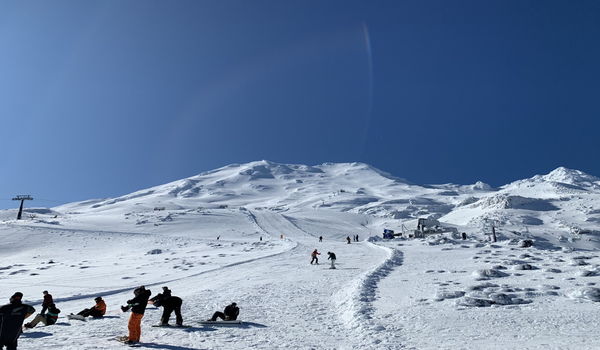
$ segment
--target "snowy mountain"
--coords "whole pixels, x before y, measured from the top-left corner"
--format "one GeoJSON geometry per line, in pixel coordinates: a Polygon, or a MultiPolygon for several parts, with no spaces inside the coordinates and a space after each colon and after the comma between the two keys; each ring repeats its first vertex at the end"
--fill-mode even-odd
{"type": "Polygon", "coordinates": [[[495,188],[484,183],[420,185],[398,178],[362,163],[329,163],[312,166],[257,161],[246,164],[236,164],[115,198],[90,200],[55,207],[27,209],[23,220],[15,220],[16,210],[0,210],[0,294],[6,298],[18,289],[39,310],[42,289],[50,290],[63,314],[56,325],[26,330],[19,341],[20,349],[35,349],[45,345],[58,349],[122,349],[112,338],[127,333],[127,316],[120,309],[136,286],[144,285],[156,293],[166,284],[184,300],[184,322],[192,327],[184,329],[151,328],[160,318],[160,310],[150,306],[143,320],[142,346],[177,350],[231,348],[238,349],[324,348],[329,349],[522,349],[592,349],[598,347],[591,336],[599,326],[594,305],[600,300],[600,258],[597,254],[600,217],[600,179],[580,171],[563,168],[495,188]],[[234,328],[206,327],[199,324],[233,300],[241,306],[243,325],[234,328]],[[62,316],[89,306],[96,295],[102,295],[108,304],[107,318],[85,322],[68,320],[62,316]],[[438,224],[450,232],[417,239],[407,238],[421,217],[438,224]],[[407,230],[401,239],[381,240],[382,229],[407,230]],[[318,248],[322,265],[309,265],[310,251],[318,248]],[[337,269],[328,269],[327,252],[336,252],[337,269]],[[493,224],[499,241],[491,244],[488,234],[493,224]],[[465,241],[456,232],[467,232],[465,241]],[[534,247],[522,244],[529,239],[534,247]]]}
{"type": "Polygon", "coordinates": [[[414,229],[416,218],[423,217],[437,219],[443,223],[456,226],[462,231],[480,234],[485,222],[493,220],[500,231],[550,235],[557,239],[580,232],[595,231],[600,218],[600,179],[577,170],[559,168],[545,175],[536,175],[529,179],[519,180],[496,189],[480,181],[472,185],[417,185],[362,163],[327,163],[315,166],[280,164],[267,161],[259,161],[246,164],[234,164],[188,178],[135,192],[118,198],[74,203],[53,208],[56,212],[98,216],[104,213],[139,214],[158,208],[173,211],[219,208],[266,209],[281,212],[299,210],[328,210],[366,215],[383,227],[400,228],[402,224],[414,229]]]}

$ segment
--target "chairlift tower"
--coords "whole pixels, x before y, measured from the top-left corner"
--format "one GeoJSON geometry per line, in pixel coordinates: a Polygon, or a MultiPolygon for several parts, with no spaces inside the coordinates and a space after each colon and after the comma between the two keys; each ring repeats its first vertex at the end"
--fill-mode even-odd
{"type": "Polygon", "coordinates": [[[21,201],[20,206],[17,217],[17,220],[20,220],[22,216],[22,213],[25,199],[26,200],[33,200],[33,198],[29,195],[18,195],[15,197],[11,199],[14,200],[19,200],[21,201]]]}

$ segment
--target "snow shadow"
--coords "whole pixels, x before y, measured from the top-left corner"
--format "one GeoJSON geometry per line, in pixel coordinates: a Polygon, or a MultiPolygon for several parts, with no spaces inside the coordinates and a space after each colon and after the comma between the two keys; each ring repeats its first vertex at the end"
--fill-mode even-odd
{"type": "Polygon", "coordinates": [[[155,349],[177,350],[198,350],[198,348],[193,348],[180,346],[164,344],[150,343],[140,343],[140,347],[155,349]]]}
{"type": "Polygon", "coordinates": [[[32,332],[25,332],[21,334],[20,338],[41,338],[50,336],[54,335],[51,333],[38,331],[34,331],[32,332]]]}
{"type": "Polygon", "coordinates": [[[241,328],[267,328],[268,326],[263,324],[252,322],[244,322],[238,327],[241,328]]]}

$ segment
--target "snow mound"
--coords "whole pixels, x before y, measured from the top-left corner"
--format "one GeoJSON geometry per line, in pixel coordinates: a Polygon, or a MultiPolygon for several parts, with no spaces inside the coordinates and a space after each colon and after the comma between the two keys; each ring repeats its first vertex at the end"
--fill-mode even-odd
{"type": "Polygon", "coordinates": [[[486,280],[492,278],[497,278],[509,276],[508,274],[495,269],[481,269],[473,272],[472,274],[475,278],[477,280],[486,280]]]}
{"type": "Polygon", "coordinates": [[[505,193],[501,193],[486,197],[472,205],[486,209],[516,209],[538,211],[555,211],[561,209],[552,204],[550,200],[525,197],[517,195],[512,195],[505,193]]]}
{"type": "Polygon", "coordinates": [[[434,298],[435,301],[442,301],[448,299],[454,299],[459,298],[465,295],[465,291],[447,291],[443,290],[437,292],[435,297],[434,298]]]}
{"type": "Polygon", "coordinates": [[[591,287],[587,287],[582,289],[573,291],[569,293],[568,294],[569,297],[575,299],[585,299],[590,300],[596,302],[600,302],[600,288],[591,287]]]}

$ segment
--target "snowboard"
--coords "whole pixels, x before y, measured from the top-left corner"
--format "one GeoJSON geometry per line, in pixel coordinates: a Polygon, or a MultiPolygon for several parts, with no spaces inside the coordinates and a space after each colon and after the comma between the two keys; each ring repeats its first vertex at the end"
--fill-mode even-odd
{"type": "Polygon", "coordinates": [[[71,319],[83,321],[86,321],[86,318],[84,316],[80,315],[73,314],[69,314],[68,316],[67,314],[67,318],[71,320],[71,319]]]}
{"type": "Polygon", "coordinates": [[[128,337],[126,336],[117,336],[119,337],[112,338],[110,339],[115,340],[131,347],[141,347],[141,344],[139,343],[129,344],[125,343],[128,341],[128,337]]]}
{"type": "Polygon", "coordinates": [[[152,327],[165,328],[189,328],[193,326],[189,325],[163,325],[157,324],[159,325],[152,325],[152,327]]]}
{"type": "Polygon", "coordinates": [[[213,325],[218,326],[237,325],[241,325],[243,321],[239,320],[235,320],[225,321],[224,320],[220,321],[211,321],[207,320],[209,321],[200,321],[200,324],[203,325],[213,325]]]}

